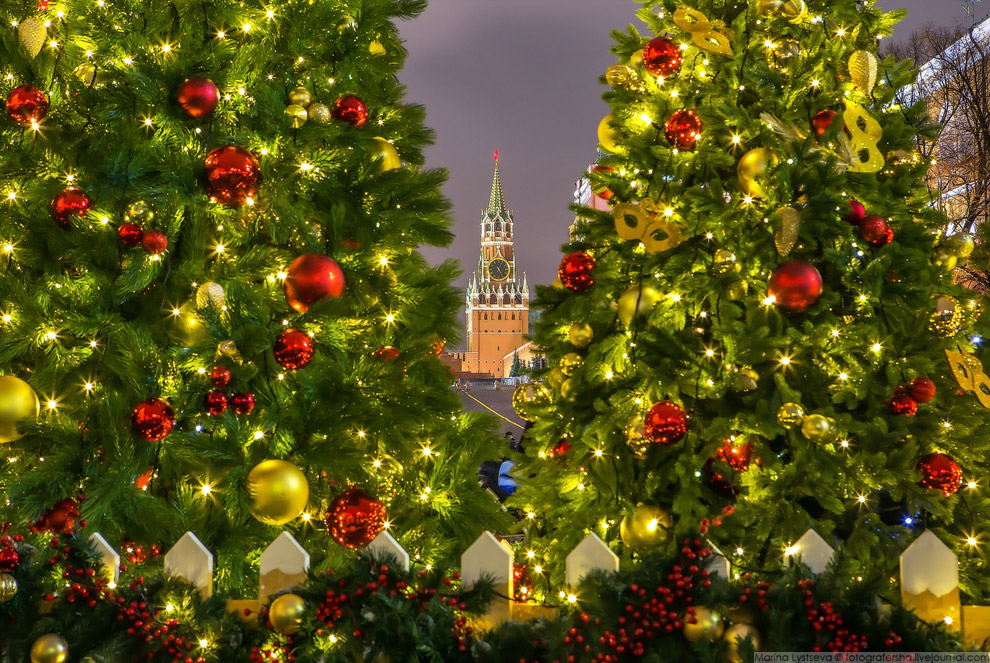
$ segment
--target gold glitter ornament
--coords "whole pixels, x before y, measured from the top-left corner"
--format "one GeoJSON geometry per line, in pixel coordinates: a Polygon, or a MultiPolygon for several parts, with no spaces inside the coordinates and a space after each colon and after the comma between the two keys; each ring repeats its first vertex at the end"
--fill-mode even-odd
{"type": "Polygon", "coordinates": [[[776,416],[778,423],[786,429],[790,429],[800,425],[805,417],[805,412],[801,405],[791,402],[783,404],[779,409],[776,416]]]}
{"type": "Polygon", "coordinates": [[[856,87],[866,95],[870,95],[874,88],[876,82],[878,67],[877,59],[872,53],[862,50],[858,50],[851,55],[848,62],[849,71],[851,80],[856,87]]]}
{"type": "Polygon", "coordinates": [[[548,386],[554,390],[559,392],[562,384],[566,377],[559,366],[552,369],[546,376],[545,381],[548,386]]]}
{"type": "Polygon", "coordinates": [[[342,35],[349,32],[354,32],[357,28],[357,21],[350,15],[345,13],[337,25],[337,32],[342,35]]]}
{"type": "Polygon", "coordinates": [[[736,273],[740,272],[742,267],[734,253],[725,249],[718,249],[713,256],[713,269],[717,275],[722,276],[732,273],[736,273]]]}
{"type": "Polygon", "coordinates": [[[561,359],[559,366],[564,375],[568,376],[572,376],[575,372],[583,363],[583,357],[579,354],[575,352],[565,354],[561,359]]]}
{"type": "Polygon", "coordinates": [[[34,17],[29,17],[22,20],[18,26],[18,38],[20,43],[32,58],[37,56],[42,49],[46,40],[47,33],[47,29],[42,21],[34,17]]]}
{"type": "Polygon", "coordinates": [[[956,257],[964,258],[970,256],[975,248],[975,243],[972,235],[965,232],[959,232],[945,239],[942,245],[944,249],[952,255],[956,257]]]}
{"type": "Polygon", "coordinates": [[[154,217],[154,213],[148,204],[143,201],[137,201],[128,205],[125,214],[126,221],[143,225],[149,223],[154,217]]]}
{"type": "Polygon", "coordinates": [[[614,64],[609,66],[605,73],[606,82],[612,87],[617,88],[622,86],[629,82],[630,78],[630,72],[628,66],[621,64],[614,64]]]}
{"type": "Polygon", "coordinates": [[[935,309],[930,318],[930,329],[936,333],[940,338],[947,338],[959,332],[964,322],[964,314],[962,308],[954,297],[947,295],[942,295],[936,300],[935,309]]]}
{"type": "Polygon", "coordinates": [[[369,53],[376,56],[383,55],[387,52],[384,46],[379,40],[374,40],[369,43],[369,53]]]}
{"type": "Polygon", "coordinates": [[[299,105],[304,107],[309,106],[312,102],[312,96],[309,90],[306,87],[300,86],[293,89],[289,94],[289,105],[299,105]]]}
{"type": "Polygon", "coordinates": [[[318,102],[311,104],[307,109],[308,119],[317,124],[324,124],[331,120],[331,111],[326,105],[318,102]]]}
{"type": "Polygon", "coordinates": [[[833,419],[819,414],[812,414],[805,417],[801,423],[801,432],[805,437],[814,442],[827,442],[834,438],[835,434],[835,423],[833,419]]]}
{"type": "Polygon", "coordinates": [[[550,395],[545,386],[540,383],[532,382],[527,384],[519,385],[513,393],[512,402],[513,409],[518,416],[524,420],[532,422],[537,419],[529,410],[528,406],[531,404],[547,404],[550,400],[550,395]]]}
{"type": "Polygon", "coordinates": [[[18,585],[16,580],[13,575],[5,573],[0,573],[0,603],[4,603],[14,598],[18,590],[18,585]]]}
{"type": "Polygon", "coordinates": [[[729,284],[727,288],[727,295],[731,301],[738,301],[744,298],[748,292],[748,282],[739,280],[741,281],[735,281],[729,284]]]}
{"type": "Polygon", "coordinates": [[[782,256],[787,256],[794,247],[798,239],[801,226],[800,213],[794,207],[786,206],[778,209],[773,215],[772,221],[775,245],[782,256]]]}
{"type": "Polygon", "coordinates": [[[284,112],[289,121],[290,126],[295,129],[301,128],[308,121],[308,113],[306,108],[301,105],[292,104],[286,107],[285,112],[284,112]]]}
{"type": "Polygon", "coordinates": [[[205,308],[211,306],[220,311],[225,304],[225,292],[222,286],[215,282],[209,281],[199,286],[196,293],[196,302],[197,308],[205,308]]]}
{"type": "Polygon", "coordinates": [[[591,344],[594,339],[594,331],[590,324],[583,323],[573,323],[568,333],[568,339],[571,344],[579,348],[584,348],[591,344]]]}
{"type": "Polygon", "coordinates": [[[73,72],[75,76],[87,86],[92,86],[95,84],[97,77],[97,69],[95,65],[91,63],[85,63],[75,68],[73,72]]]}
{"type": "Polygon", "coordinates": [[[624,432],[626,444],[634,456],[638,459],[642,460],[646,459],[652,443],[645,435],[644,427],[645,423],[642,416],[637,416],[626,428],[624,432]]]}
{"type": "Polygon", "coordinates": [[[744,391],[753,391],[758,387],[759,373],[752,368],[748,367],[743,367],[739,369],[739,377],[741,386],[744,391]]]}
{"type": "Polygon", "coordinates": [[[309,499],[309,488],[306,476],[298,467],[287,461],[270,459],[261,462],[252,468],[247,477],[246,490],[249,500],[249,509],[253,517],[266,525],[282,525],[298,517],[307,506],[309,499]]]}

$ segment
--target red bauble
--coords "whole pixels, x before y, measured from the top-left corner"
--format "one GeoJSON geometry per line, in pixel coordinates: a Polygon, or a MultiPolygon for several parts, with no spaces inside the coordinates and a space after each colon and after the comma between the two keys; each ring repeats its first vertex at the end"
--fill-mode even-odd
{"type": "Polygon", "coordinates": [[[331,114],[333,119],[350,124],[358,129],[363,126],[367,120],[368,116],[368,111],[363,101],[358,97],[354,95],[346,95],[337,99],[334,104],[331,114]]]}
{"type": "Polygon", "coordinates": [[[595,260],[586,253],[578,251],[567,255],[562,260],[558,268],[558,277],[565,288],[577,292],[587,291],[594,283],[592,272],[596,265],[595,260]]]}
{"type": "Polygon", "coordinates": [[[249,392],[231,394],[229,401],[232,410],[238,415],[246,416],[252,412],[255,406],[255,397],[253,393],[249,392]]]}
{"type": "Polygon", "coordinates": [[[28,527],[33,533],[51,532],[55,534],[62,534],[74,528],[76,519],[80,514],[79,507],[76,501],[72,499],[66,499],[45,512],[36,522],[28,527]]]}
{"type": "Polygon", "coordinates": [[[230,370],[222,366],[215,366],[210,373],[210,380],[213,385],[218,388],[225,388],[230,383],[232,376],[230,370]]]}
{"type": "Polygon", "coordinates": [[[280,333],[273,346],[273,353],[276,360],[285,370],[294,371],[304,367],[309,364],[313,357],[315,352],[313,341],[306,333],[296,329],[287,329],[280,333]]]}
{"type": "Polygon", "coordinates": [[[54,220],[62,227],[66,229],[70,228],[73,216],[84,217],[91,204],[89,197],[79,188],[71,187],[63,190],[54,197],[51,203],[51,209],[54,220]]]}
{"type": "Polygon", "coordinates": [[[670,445],[676,443],[686,435],[688,426],[686,412],[678,405],[669,401],[656,402],[647,414],[645,420],[644,431],[645,437],[655,443],[663,445],[670,445]]]}
{"type": "Polygon", "coordinates": [[[136,223],[128,222],[120,225],[117,229],[119,241],[126,247],[133,248],[142,242],[143,233],[143,227],[136,223]]]}
{"type": "Polygon", "coordinates": [[[443,352],[445,348],[446,339],[438,339],[432,342],[430,350],[431,355],[435,357],[439,357],[443,352]]]}
{"type": "MultiPolygon", "coordinates": [[[[613,192],[610,190],[603,184],[592,182],[592,190],[595,195],[603,200],[607,201],[613,197],[613,192]]],[[[614,172],[614,169],[610,167],[599,165],[593,167],[592,172],[599,174],[602,174],[614,172]]]]}
{"type": "Polygon", "coordinates": [[[176,93],[176,98],[179,104],[188,115],[197,118],[209,115],[214,111],[218,104],[220,96],[218,88],[210,79],[199,76],[194,76],[185,79],[179,86],[176,93]]]}
{"type": "Polygon", "coordinates": [[[732,497],[739,492],[739,488],[734,480],[736,472],[745,472],[751,464],[753,452],[753,443],[747,440],[744,444],[737,445],[730,439],[726,439],[716,453],[706,463],[704,467],[704,477],[712,489],[726,497],[732,497]]]}
{"type": "Polygon", "coordinates": [[[254,154],[247,150],[238,146],[229,145],[212,150],[206,157],[205,168],[207,187],[211,196],[222,204],[233,207],[238,207],[257,194],[261,177],[260,165],[254,154]]]}
{"type": "Polygon", "coordinates": [[[19,554],[17,550],[11,546],[9,547],[0,548],[0,572],[10,572],[16,569],[19,565],[19,554]]]}
{"type": "Polygon", "coordinates": [[[34,122],[40,122],[47,114],[49,107],[49,101],[45,92],[31,85],[23,85],[12,90],[8,95],[6,102],[6,109],[11,118],[22,125],[29,126],[34,122]]]}
{"type": "Polygon", "coordinates": [[[853,225],[858,225],[866,216],[866,210],[862,203],[855,200],[850,200],[849,203],[850,210],[844,218],[849,223],[853,225]]]}
{"type": "Polygon", "coordinates": [[[815,115],[812,120],[812,124],[815,134],[819,137],[825,134],[829,129],[837,113],[831,110],[823,110],[815,115]]]}
{"type": "Polygon", "coordinates": [[[383,504],[358,487],[352,487],[336,497],[331,503],[325,517],[325,524],[332,538],[342,546],[352,549],[357,549],[369,545],[383,530],[388,517],[383,504]]]}
{"type": "Polygon", "coordinates": [[[175,421],[175,416],[172,407],[164,400],[157,398],[150,398],[140,403],[132,410],[131,421],[132,430],[141,438],[150,442],[158,442],[165,438],[173,428],[175,421]]]}
{"type": "Polygon", "coordinates": [[[888,243],[887,235],[892,235],[888,225],[884,219],[877,215],[868,215],[858,224],[861,237],[873,246],[878,248],[888,243]]]}
{"type": "Polygon", "coordinates": [[[226,412],[228,405],[228,398],[221,390],[211,390],[204,396],[203,407],[212,416],[219,416],[226,412]]]}
{"type": "Polygon", "coordinates": [[[162,253],[168,248],[168,237],[164,232],[157,230],[150,230],[145,232],[141,240],[141,245],[145,252],[151,255],[157,255],[162,253]]]}
{"type": "Polygon", "coordinates": [[[565,456],[570,451],[572,447],[567,438],[561,438],[558,442],[550,451],[547,456],[551,459],[559,459],[565,456]]]}
{"type": "Polygon", "coordinates": [[[947,455],[939,453],[932,453],[922,458],[919,462],[917,468],[922,474],[920,485],[927,489],[935,489],[940,491],[946,496],[953,494],[960,487],[962,480],[962,472],[960,467],[954,459],[947,455]]]}
{"type": "Polygon", "coordinates": [[[703,126],[702,121],[697,117],[696,110],[679,110],[672,114],[665,126],[666,137],[670,143],[680,150],[692,150],[696,147],[697,141],[701,134],[703,126]]]}
{"type": "Polygon", "coordinates": [[[896,394],[890,399],[889,404],[890,410],[893,414],[897,415],[914,416],[917,412],[917,402],[908,394],[903,393],[896,394]]]}
{"type": "Polygon", "coordinates": [[[774,272],[769,280],[768,289],[769,295],[773,297],[777,306],[789,312],[798,313],[806,311],[817,302],[823,291],[823,283],[821,275],[814,266],[802,261],[792,260],[781,264],[774,272]]]}
{"type": "Polygon", "coordinates": [[[329,257],[318,254],[304,254],[294,260],[287,271],[287,276],[283,283],[284,292],[291,307],[300,313],[306,313],[311,305],[325,297],[339,298],[342,294],[345,286],[344,274],[338,264],[329,257]]]}
{"type": "Polygon", "coordinates": [[[908,386],[908,394],[918,403],[927,403],[934,399],[936,392],[936,387],[933,381],[926,377],[920,376],[913,379],[908,386]]]}
{"type": "Polygon", "coordinates": [[[373,358],[378,361],[385,362],[394,360],[398,358],[401,352],[396,348],[392,346],[384,346],[375,351],[373,358]]]}
{"type": "Polygon", "coordinates": [[[669,76],[679,71],[682,63],[682,55],[679,47],[669,37],[661,36],[653,39],[643,48],[643,66],[647,71],[655,76],[669,76]]]}

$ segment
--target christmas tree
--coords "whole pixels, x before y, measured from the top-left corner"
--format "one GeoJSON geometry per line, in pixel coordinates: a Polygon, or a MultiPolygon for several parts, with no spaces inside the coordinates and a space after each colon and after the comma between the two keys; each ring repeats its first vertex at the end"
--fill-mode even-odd
{"type": "Polygon", "coordinates": [[[988,382],[980,361],[982,297],[955,284],[947,256],[966,257],[974,247],[968,235],[944,236],[948,220],[932,206],[916,141],[937,138],[924,99],[911,107],[893,104],[894,94],[915,79],[908,63],[877,59],[878,45],[903,15],[853,0],[753,0],[741,3],[648,1],[637,14],[655,37],[630,30],[615,34],[615,63],[604,77],[609,114],[597,129],[602,155],[590,176],[597,196],[608,201],[606,212],[578,206],[579,221],[560,265],[558,283],[539,292],[536,339],[551,360],[543,386],[519,392],[523,412],[535,419],[519,474],[529,476],[511,503],[525,512],[533,563],[551,575],[543,590],[553,598],[562,586],[562,557],[592,531],[627,559],[651,552],[676,558],[685,537],[702,533],[742,572],[776,574],[797,556],[796,542],[811,527],[840,551],[845,578],[880,577],[879,592],[891,593],[899,554],[928,527],[961,558],[960,585],[972,597],[984,597],[987,548],[980,541],[990,505],[987,482],[988,382]]]}
{"type": "MultiPolygon", "coordinates": [[[[0,365],[3,518],[0,642],[23,646],[43,631],[32,620],[47,593],[55,602],[76,600],[62,591],[69,547],[97,532],[125,555],[125,581],[161,572],[161,553],[191,530],[216,557],[215,595],[257,598],[258,555],[284,529],[312,553],[315,572],[348,562],[386,527],[424,566],[457,556],[486,527],[497,527],[498,505],[477,485],[477,467],[498,450],[487,421],[461,413],[450,371],[436,358],[457,332],[456,266],[447,263],[431,268],[417,252],[418,245],[445,245],[451,238],[443,172],[424,168],[422,150],[432,140],[421,106],[404,104],[396,76],[405,56],[393,22],[422,12],[424,0],[265,3],[252,1],[44,0],[0,3],[6,24],[1,45],[6,103],[0,176],[3,188],[0,365]],[[66,547],[50,561],[39,549],[66,547]]],[[[100,630],[84,613],[54,630],[75,631],[76,658],[100,645],[100,630]]]]}

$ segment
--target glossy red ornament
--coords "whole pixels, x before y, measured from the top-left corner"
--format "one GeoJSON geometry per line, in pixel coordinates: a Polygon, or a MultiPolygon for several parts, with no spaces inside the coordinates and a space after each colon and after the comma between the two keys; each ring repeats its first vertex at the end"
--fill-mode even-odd
{"type": "Polygon", "coordinates": [[[62,501],[43,514],[36,522],[28,527],[33,533],[51,532],[58,535],[74,528],[76,520],[80,514],[79,507],[76,501],[70,498],[62,501]]]}
{"type": "Polygon", "coordinates": [[[285,370],[294,371],[304,367],[310,363],[313,358],[315,351],[313,340],[305,332],[295,329],[286,329],[279,334],[273,346],[273,353],[276,360],[285,370]]]}
{"type": "Polygon", "coordinates": [[[816,114],[812,119],[812,126],[816,136],[820,137],[828,131],[837,113],[832,110],[823,110],[816,114]]]}
{"type": "Polygon", "coordinates": [[[11,546],[0,548],[0,572],[10,572],[16,569],[19,565],[19,554],[17,550],[11,546]]]}
{"type": "Polygon", "coordinates": [[[679,71],[682,63],[682,55],[679,47],[669,37],[661,36],[653,39],[644,47],[642,63],[645,69],[655,76],[669,76],[679,71]]]}
{"type": "Polygon", "coordinates": [[[303,254],[294,260],[287,271],[287,276],[283,283],[283,288],[289,305],[300,313],[306,313],[311,305],[326,297],[339,298],[344,291],[345,281],[343,272],[337,263],[329,257],[318,254],[303,254]]]}
{"type": "Polygon", "coordinates": [[[91,205],[89,197],[80,188],[70,187],[63,190],[54,197],[51,203],[51,209],[54,220],[62,227],[66,229],[70,228],[73,217],[84,217],[91,205]]]}
{"type": "Polygon", "coordinates": [[[730,439],[726,439],[718,450],[706,463],[704,469],[704,476],[710,487],[717,492],[727,497],[731,497],[739,493],[739,488],[735,481],[736,473],[745,472],[751,465],[754,448],[752,442],[748,440],[741,444],[736,444],[730,439]]]}
{"type": "Polygon", "coordinates": [[[400,351],[396,348],[392,346],[384,346],[375,351],[373,357],[376,361],[387,362],[397,359],[400,355],[400,351]]]}
{"type": "Polygon", "coordinates": [[[662,401],[654,404],[645,417],[644,434],[646,438],[657,444],[670,445],[679,441],[686,435],[688,426],[686,412],[678,405],[669,401],[662,401]]]}
{"type": "Polygon", "coordinates": [[[859,231],[862,238],[873,246],[878,248],[888,243],[887,236],[890,230],[888,225],[884,219],[877,215],[869,215],[859,222],[859,231]]]}
{"type": "Polygon", "coordinates": [[[255,406],[255,397],[253,393],[249,392],[231,394],[229,401],[231,408],[237,415],[245,416],[250,414],[253,410],[255,406]]]}
{"type": "Polygon", "coordinates": [[[131,419],[132,430],[141,438],[150,442],[157,442],[163,440],[171,431],[175,422],[175,416],[172,407],[164,400],[157,398],[150,398],[140,403],[132,410],[131,419]]]}
{"type": "Polygon", "coordinates": [[[206,411],[212,416],[219,416],[226,412],[228,405],[228,398],[222,391],[215,389],[208,392],[204,397],[203,406],[206,411]]]}
{"type": "MultiPolygon", "coordinates": [[[[607,188],[603,183],[592,182],[592,190],[595,195],[603,200],[608,201],[613,197],[613,192],[607,188]]],[[[614,172],[614,169],[610,167],[601,165],[597,165],[593,167],[592,172],[599,174],[602,174],[614,172]]]]}
{"type": "Polygon", "coordinates": [[[6,102],[6,109],[10,117],[20,124],[29,126],[34,122],[40,122],[47,114],[49,107],[49,102],[46,92],[30,85],[23,85],[12,90],[8,95],[6,102]]]}
{"type": "Polygon", "coordinates": [[[120,242],[126,247],[133,248],[140,244],[144,233],[141,225],[137,223],[127,222],[120,225],[117,231],[120,242]]]}
{"type": "Polygon", "coordinates": [[[559,459],[567,455],[567,453],[571,450],[572,446],[569,442],[567,438],[561,438],[558,442],[550,451],[547,456],[551,459],[559,459]]]}
{"type": "Polygon", "coordinates": [[[594,283],[592,272],[596,265],[595,259],[586,253],[578,251],[565,256],[560,263],[558,269],[558,276],[563,286],[568,289],[577,292],[587,291],[594,283]]]}
{"type": "Polygon", "coordinates": [[[900,394],[896,394],[890,399],[889,404],[891,413],[895,415],[914,416],[917,412],[917,403],[909,394],[904,393],[900,394]]]}
{"type": "Polygon", "coordinates": [[[853,225],[858,225],[866,216],[866,211],[863,204],[855,200],[849,200],[849,211],[844,218],[849,223],[853,225]]]}
{"type": "Polygon", "coordinates": [[[806,311],[817,302],[823,291],[823,283],[821,275],[814,266],[800,260],[791,260],[780,265],[771,276],[768,286],[768,292],[775,300],[775,304],[786,311],[793,313],[798,313],[806,311]]]}
{"type": "Polygon", "coordinates": [[[205,170],[207,187],[212,198],[225,205],[232,207],[238,207],[257,194],[261,178],[260,164],[254,154],[240,146],[229,145],[217,148],[208,153],[205,162],[205,170]]]}
{"type": "Polygon", "coordinates": [[[199,76],[192,76],[184,80],[179,86],[176,93],[176,98],[179,104],[188,115],[195,118],[203,117],[212,114],[219,102],[220,96],[218,88],[210,79],[199,76]]]}
{"type": "Polygon", "coordinates": [[[342,546],[352,549],[362,548],[371,543],[384,529],[387,518],[386,510],[383,504],[358,487],[352,487],[336,497],[331,503],[325,517],[325,524],[332,538],[342,546]]]}
{"type": "Polygon", "coordinates": [[[360,128],[366,123],[368,116],[368,111],[363,101],[358,97],[354,95],[344,95],[336,100],[331,111],[331,115],[335,120],[350,124],[356,128],[360,128]]]}
{"type": "Polygon", "coordinates": [[[214,386],[218,388],[224,388],[228,386],[232,377],[231,371],[225,367],[221,366],[216,366],[211,370],[209,379],[214,386]]]}
{"type": "Polygon", "coordinates": [[[157,230],[149,230],[144,233],[141,242],[142,247],[146,253],[153,255],[157,255],[165,252],[168,246],[168,237],[164,232],[157,230]]]}
{"type": "Polygon", "coordinates": [[[933,381],[926,377],[920,376],[913,379],[909,384],[907,389],[910,396],[918,403],[924,404],[932,401],[936,393],[936,387],[933,381]]]}
{"type": "Polygon", "coordinates": [[[703,127],[701,119],[697,117],[696,110],[679,110],[672,114],[665,125],[665,131],[668,141],[678,149],[688,151],[694,149],[701,134],[703,127]]]}
{"type": "Polygon", "coordinates": [[[922,477],[919,483],[923,488],[939,490],[946,496],[953,494],[960,487],[962,480],[962,472],[960,467],[954,459],[947,455],[939,453],[933,453],[925,456],[919,462],[917,468],[921,473],[922,477]]]}

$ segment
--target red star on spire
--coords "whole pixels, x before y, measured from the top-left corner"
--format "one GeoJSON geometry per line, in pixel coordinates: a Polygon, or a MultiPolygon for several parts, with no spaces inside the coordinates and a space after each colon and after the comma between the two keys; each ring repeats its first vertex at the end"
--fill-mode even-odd
{"type": "Polygon", "coordinates": [[[494,153],[494,158],[496,162],[499,160],[499,154],[497,150],[494,153]]]}

